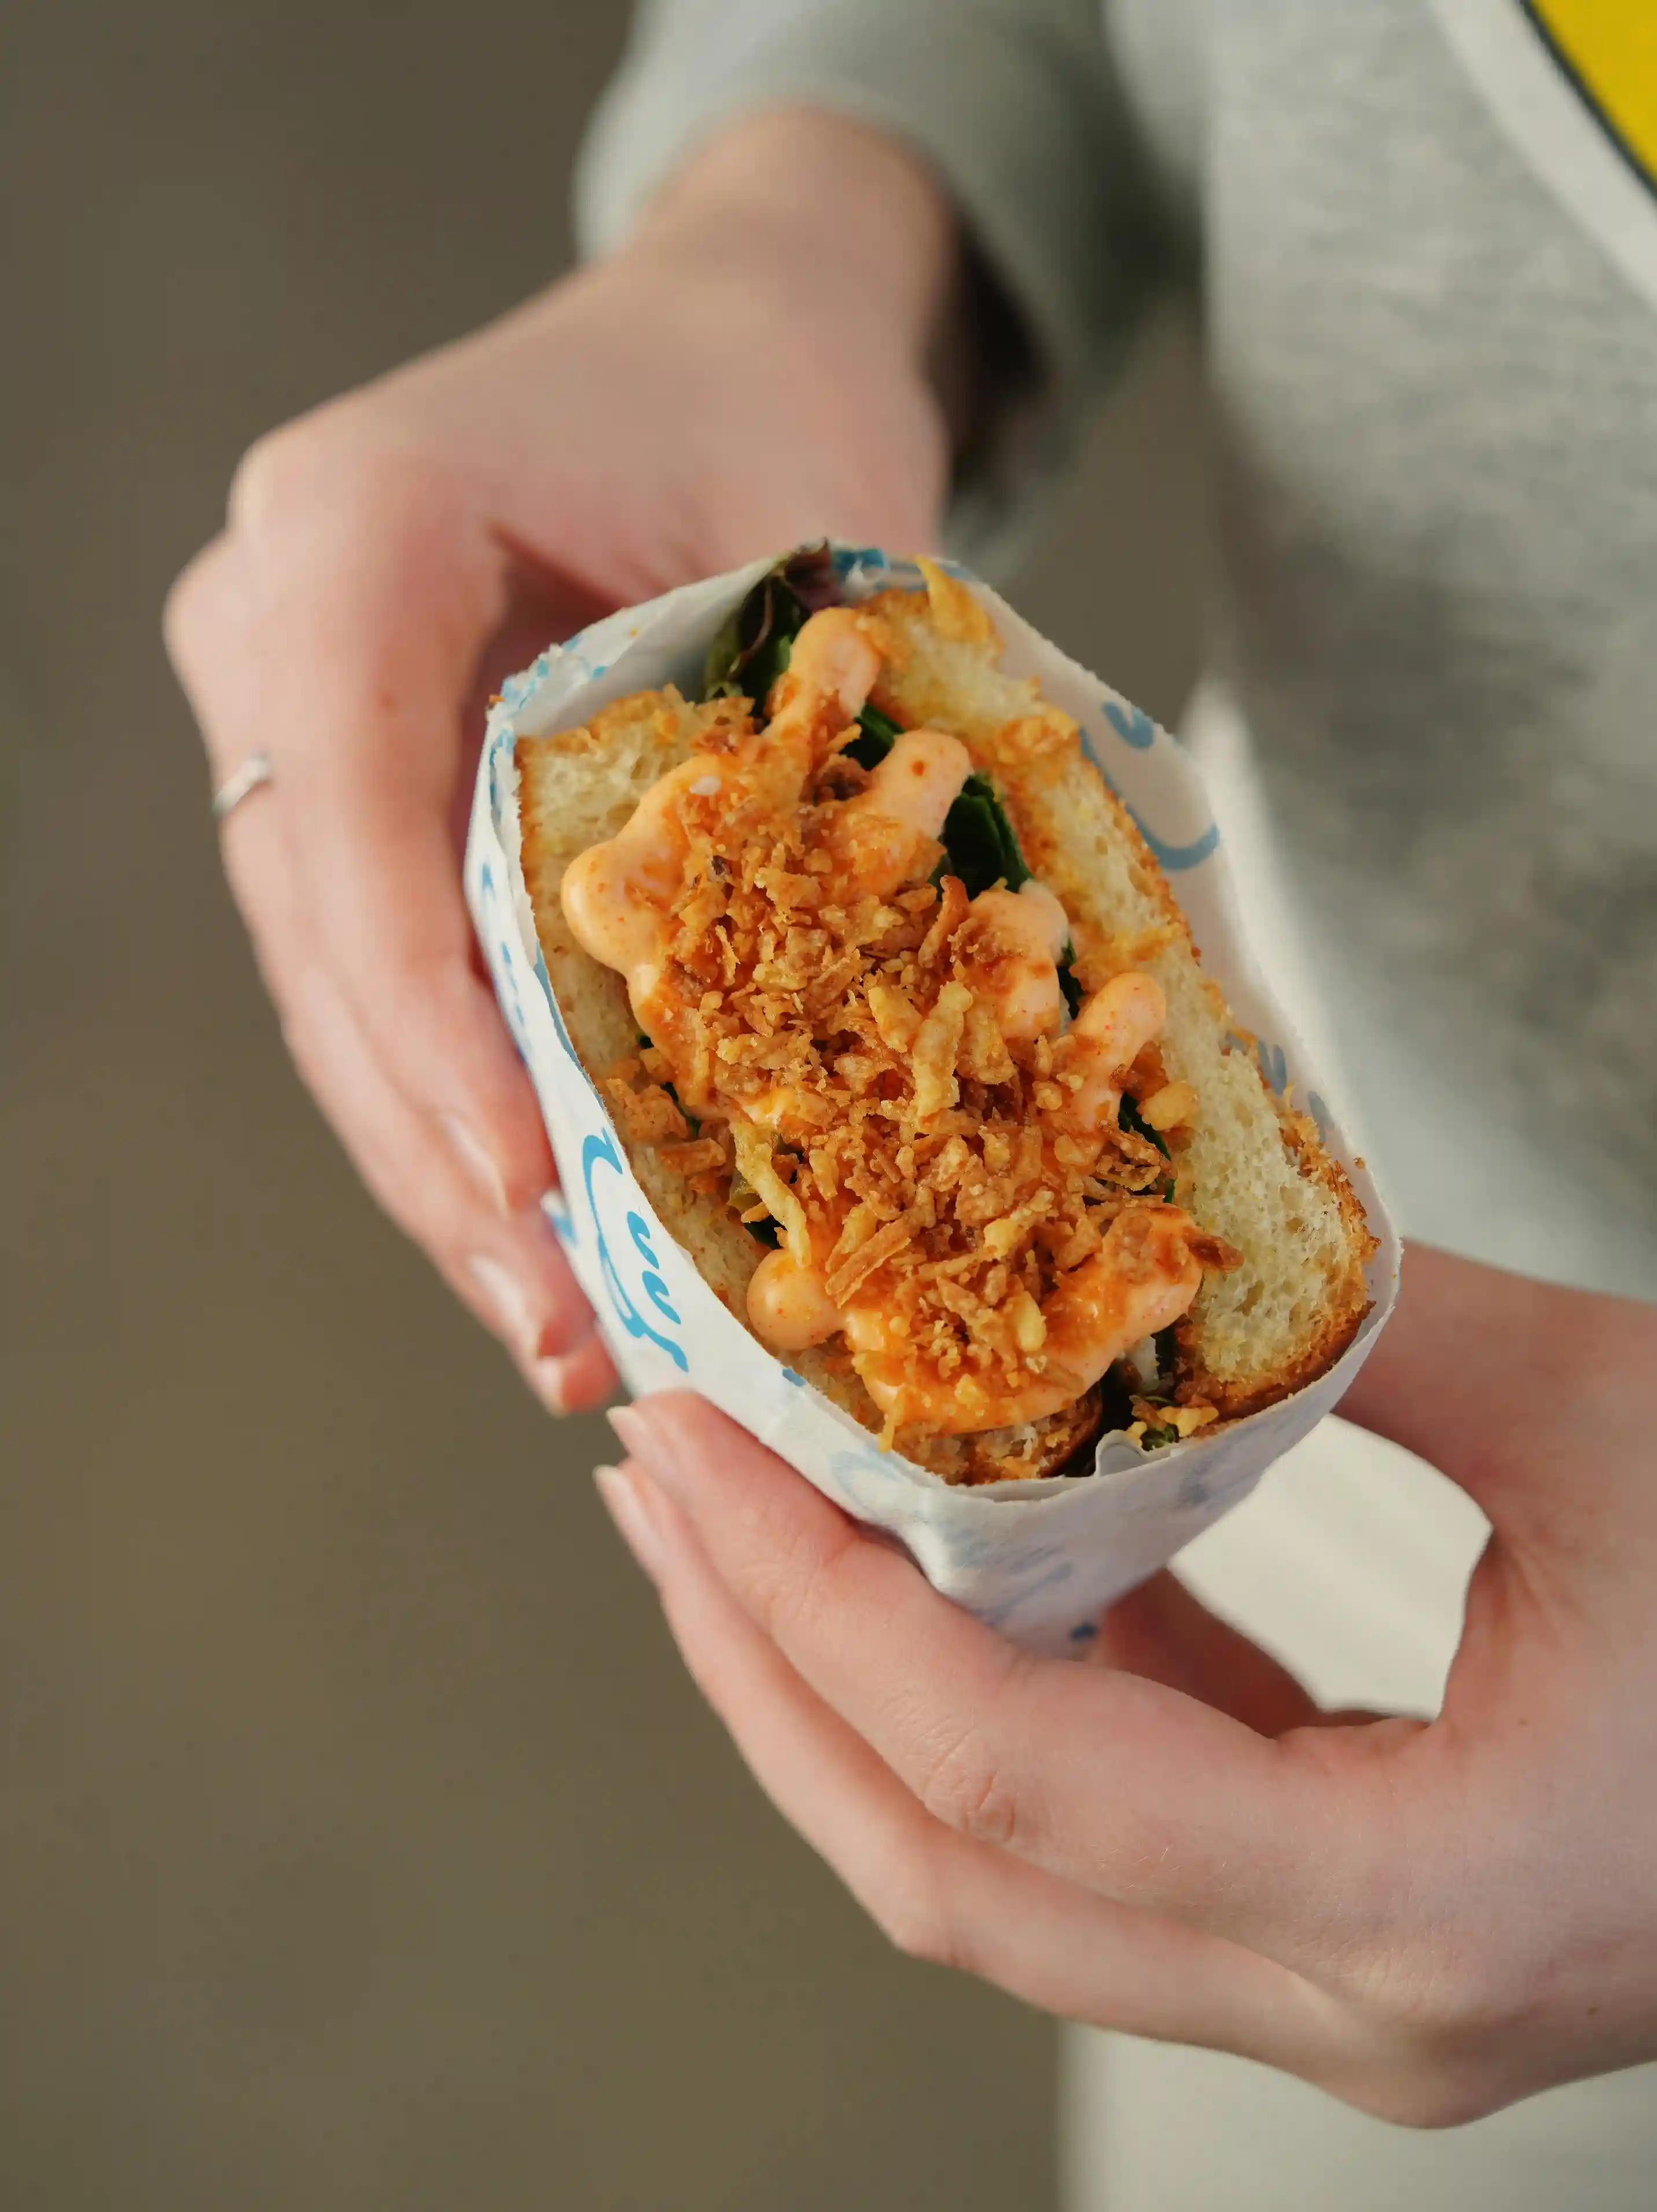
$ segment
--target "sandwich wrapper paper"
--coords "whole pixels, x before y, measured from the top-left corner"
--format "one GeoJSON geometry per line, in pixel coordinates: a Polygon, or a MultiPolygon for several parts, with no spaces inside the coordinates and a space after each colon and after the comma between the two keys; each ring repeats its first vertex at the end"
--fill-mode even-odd
{"type": "MultiPolygon", "coordinates": [[[[634,1395],[677,1386],[699,1391],[859,1521],[890,1533],[938,1589],[1025,1647],[1052,1653],[1084,1650],[1101,1612],[1248,1494],[1265,1470],[1332,1409],[1357,1371],[1396,1297],[1399,1243],[1373,1186],[1323,1105],[1317,1078],[1252,964],[1203,781],[1181,747],[1138,710],[1044,640],[993,592],[955,564],[944,564],[974,586],[1005,641],[1004,668],[1039,680],[1046,697],[1076,719],[1090,756],[1132,811],[1188,918],[1206,970],[1219,982],[1273,1091],[1290,1085],[1344,1165],[1381,1244],[1368,1271],[1372,1309],[1345,1355],[1316,1382],[1237,1424],[1144,1454],[1120,1437],[1101,1440],[1092,1475],[955,1488],[890,1450],[770,1353],[724,1308],[655,1214],[633,1174],[604,1104],[574,1052],[542,957],[520,864],[514,740],[581,725],[614,698],[671,682],[697,696],[705,652],[723,622],[771,562],[762,561],[610,617],[543,654],[506,686],[489,720],[472,806],[464,872],[467,898],[501,1006],[537,1091],[562,1186],[547,1206],[626,1385],[634,1395]]],[[[843,595],[853,602],[891,586],[921,588],[918,571],[874,550],[833,548],[843,595]]]]}

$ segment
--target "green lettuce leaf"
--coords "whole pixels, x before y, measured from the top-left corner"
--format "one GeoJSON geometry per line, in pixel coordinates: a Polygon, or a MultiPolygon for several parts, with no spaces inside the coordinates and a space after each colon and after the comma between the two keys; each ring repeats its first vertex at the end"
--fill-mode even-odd
{"type": "Polygon", "coordinates": [[[1118,1126],[1150,1141],[1166,1158],[1171,1158],[1168,1146],[1161,1134],[1144,1121],[1139,1114],[1137,1101],[1124,1093],[1119,1109],[1118,1126]]]}
{"type": "Polygon", "coordinates": [[[890,750],[898,735],[901,733],[901,726],[877,708],[866,704],[857,717],[863,733],[845,747],[846,754],[866,769],[872,769],[890,750]]]}
{"type": "Polygon", "coordinates": [[[978,770],[970,774],[945,818],[943,840],[946,856],[933,879],[938,882],[946,873],[959,877],[970,899],[1002,880],[1015,892],[1032,876],[1022,856],[1015,832],[990,779],[978,770]]]}
{"type": "Polygon", "coordinates": [[[762,708],[773,684],[787,666],[792,642],[811,612],[839,601],[839,590],[826,544],[799,550],[775,563],[750,590],[713,640],[705,662],[702,698],[746,696],[762,708]]]}
{"type": "MultiPolygon", "coordinates": [[[[1169,1149],[1162,1136],[1143,1120],[1134,1099],[1124,1093],[1119,1109],[1118,1126],[1150,1140],[1166,1159],[1172,1160],[1169,1149]]],[[[1174,1200],[1176,1186],[1175,1179],[1170,1176],[1164,1185],[1162,1194],[1164,1200],[1170,1203],[1174,1200]]]]}

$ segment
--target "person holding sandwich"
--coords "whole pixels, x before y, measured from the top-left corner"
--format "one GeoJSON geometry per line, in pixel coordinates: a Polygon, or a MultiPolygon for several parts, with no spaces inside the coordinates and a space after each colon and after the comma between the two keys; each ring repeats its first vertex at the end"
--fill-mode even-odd
{"type": "MultiPolygon", "coordinates": [[[[1342,1412],[1438,1467],[1489,1521],[1438,1718],[1335,1711],[1167,1575],[1114,1612],[1092,1666],[1038,1663],[999,1644],[706,1406],[662,1399],[616,1416],[629,1457],[604,1485],[697,1677],[770,1794],[904,1948],[975,1972],[1064,2016],[1156,2041],[1089,2048],[1076,2075],[1109,2149],[1114,2083],[1205,2120],[1168,2133],[1162,2170],[1113,2174],[1112,2204],[1284,2202],[1631,2205],[1648,2201],[1657,2053],[1657,777],[1646,630],[1657,593],[1657,51],[1638,14],[1576,0],[1399,0],[1338,11],[1303,0],[654,0],[592,130],[581,179],[589,265],[508,318],[262,440],[237,473],[227,527],[175,588],[167,634],[208,740],[231,876],[299,1063],[371,1186],[557,1410],[598,1403],[613,1376],[537,1203],[552,1170],[535,1103],[472,957],[456,860],[479,685],[597,612],[822,534],[1005,563],[1149,300],[1169,284],[1201,290],[1224,544],[1197,742],[1253,752],[1290,882],[1313,922],[1324,1015],[1412,1244],[1400,1308],[1342,1412]],[[1272,2130],[1272,2167],[1251,2176],[1242,2130],[1272,2130]]],[[[1329,1700],[1381,1577],[1354,1522],[1327,1555],[1330,1634],[1302,1668],[1329,1700]]],[[[1264,1627],[1291,1649],[1302,1588],[1282,1576],[1264,1627]]]]}

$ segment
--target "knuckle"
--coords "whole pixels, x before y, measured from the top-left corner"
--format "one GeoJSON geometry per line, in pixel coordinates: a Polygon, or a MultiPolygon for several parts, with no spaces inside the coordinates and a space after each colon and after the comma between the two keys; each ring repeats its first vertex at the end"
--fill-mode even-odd
{"type": "Polygon", "coordinates": [[[319,417],[308,416],[284,424],[257,439],[243,455],[234,473],[228,499],[229,516],[233,527],[256,530],[283,514],[307,496],[322,467],[318,453],[319,417]]]}
{"type": "Polygon", "coordinates": [[[921,1963],[949,1967],[957,1964],[952,1932],[931,1901],[906,1893],[883,1900],[872,1914],[886,1940],[905,1957],[921,1963]]]}
{"type": "Polygon", "coordinates": [[[825,1620],[825,1585],[834,1561],[816,1533],[786,1524],[780,1527],[772,1516],[749,1516],[746,1530],[748,1558],[744,1577],[750,1609],[767,1634],[786,1650],[810,1645],[816,1641],[825,1620]]]}
{"type": "Polygon", "coordinates": [[[179,575],[167,594],[162,611],[162,635],[168,657],[175,669],[185,673],[194,666],[201,628],[204,594],[204,554],[197,556],[179,575]]]}
{"type": "Polygon", "coordinates": [[[348,394],[258,437],[241,457],[230,485],[230,522],[238,530],[265,534],[324,515],[370,515],[377,520],[414,508],[431,514],[447,510],[447,469],[418,441],[402,434],[380,400],[348,394]]]}
{"type": "Polygon", "coordinates": [[[1502,2090],[1481,2071],[1470,2069],[1435,2068],[1413,2077],[1399,2099],[1396,2112],[1387,2115],[1395,2124],[1425,2132],[1459,2128],[1490,2116],[1511,2100],[1511,2094],[1502,2090]]]}
{"type": "Polygon", "coordinates": [[[1520,2094],[1518,2085],[1504,2084],[1490,2067],[1435,2059],[1429,2063],[1416,2056],[1365,2069],[1356,2079],[1328,2078],[1321,2086],[1371,2118],[1423,2133],[1451,2130],[1490,2116],[1520,2094]]]}
{"type": "Polygon", "coordinates": [[[859,1888],[859,1899],[891,1946],[906,1957],[922,1963],[958,1970],[971,1970],[970,1951],[928,1852],[910,1849],[883,1868],[876,1881],[859,1888]]]}
{"type": "Polygon", "coordinates": [[[212,672],[234,648],[245,599],[245,580],[236,547],[228,534],[221,534],[197,553],[170,586],[161,610],[161,636],[170,661],[199,710],[203,703],[202,694],[213,692],[212,672]]]}
{"type": "Polygon", "coordinates": [[[1001,1848],[1011,1848],[1023,1838],[1025,1825],[1020,1798],[1002,1763],[995,1756],[981,1727],[974,1724],[958,1729],[929,1761],[918,1794],[926,1810],[949,1828],[974,1839],[1001,1848]]]}

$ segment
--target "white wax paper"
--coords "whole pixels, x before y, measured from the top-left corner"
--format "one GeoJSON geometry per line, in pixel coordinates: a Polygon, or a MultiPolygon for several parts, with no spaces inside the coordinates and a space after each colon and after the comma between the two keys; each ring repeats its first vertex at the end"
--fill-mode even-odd
{"type": "MultiPolygon", "coordinates": [[[[1317,1079],[1249,958],[1205,786],[1183,750],[1138,710],[1040,636],[991,590],[968,576],[1005,641],[1005,668],[1038,678],[1046,697],[1076,718],[1089,752],[1130,808],[1174,887],[1203,954],[1276,1091],[1290,1084],[1349,1173],[1381,1244],[1368,1272],[1373,1309],[1345,1355],[1317,1382],[1244,1421],[1143,1455],[1120,1438],[1101,1442],[1093,1475],[957,1489],[890,1451],[767,1351],[724,1309],[658,1218],[632,1174],[606,1109],[573,1050],[541,954],[520,865],[514,740],[581,725],[615,697],[672,681],[694,696],[712,636],[768,562],[760,562],[609,617],[545,653],[507,686],[489,720],[476,781],[465,861],[466,895],[503,1010],[535,1084],[558,1164],[561,1192],[548,1206],[628,1389],[635,1395],[671,1386],[695,1388],[848,1511],[901,1540],[935,1587],[1023,1645],[1051,1652],[1084,1649],[1101,1612],[1249,1493],[1265,1469],[1330,1411],[1356,1374],[1395,1299],[1399,1247],[1375,1188],[1323,1105],[1317,1079]]],[[[845,595],[854,600],[894,584],[920,588],[918,572],[873,549],[833,549],[845,595]]]]}

